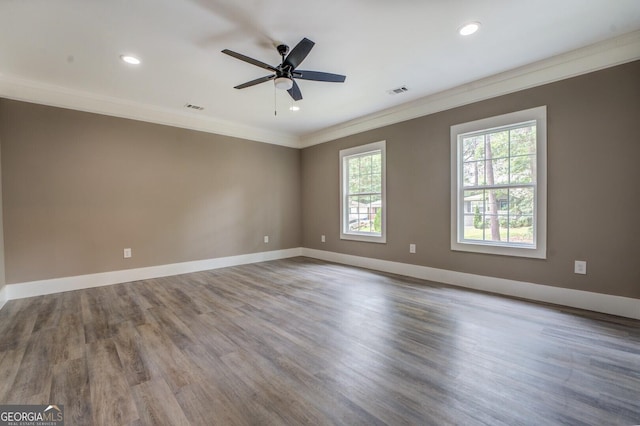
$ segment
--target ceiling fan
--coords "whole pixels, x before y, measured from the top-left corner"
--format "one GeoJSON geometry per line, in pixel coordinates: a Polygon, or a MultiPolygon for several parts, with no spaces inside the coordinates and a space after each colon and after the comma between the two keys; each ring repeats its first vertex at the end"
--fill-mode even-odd
{"type": "Polygon", "coordinates": [[[303,38],[289,53],[289,46],[282,44],[278,45],[277,49],[282,58],[282,63],[275,67],[257,60],[227,49],[222,50],[222,52],[235,58],[265,69],[272,71],[274,74],[262,77],[239,85],[234,87],[236,89],[242,89],[268,81],[273,80],[276,88],[286,90],[295,101],[302,100],[302,95],[300,89],[295,79],[329,82],[343,83],[347,77],[343,75],[314,71],[298,70],[296,69],[309,53],[313,47],[315,43],[307,38],[303,38]]]}

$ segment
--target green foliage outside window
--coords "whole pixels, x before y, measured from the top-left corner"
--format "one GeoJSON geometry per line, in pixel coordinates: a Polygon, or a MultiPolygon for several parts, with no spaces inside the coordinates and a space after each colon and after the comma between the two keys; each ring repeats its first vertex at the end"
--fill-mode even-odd
{"type": "Polygon", "coordinates": [[[380,209],[378,209],[375,216],[374,221],[374,231],[377,232],[381,232],[382,227],[381,226],[381,216],[382,210],[380,209]]]}

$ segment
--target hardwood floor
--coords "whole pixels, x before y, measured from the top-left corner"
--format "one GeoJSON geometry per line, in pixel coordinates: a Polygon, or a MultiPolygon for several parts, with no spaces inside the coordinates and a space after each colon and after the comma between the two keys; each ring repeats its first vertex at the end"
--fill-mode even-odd
{"type": "Polygon", "coordinates": [[[11,301],[0,312],[0,404],[64,404],[67,425],[296,425],[300,424],[539,425],[640,425],[640,321],[483,294],[429,282],[301,258],[296,258],[11,301]]]}

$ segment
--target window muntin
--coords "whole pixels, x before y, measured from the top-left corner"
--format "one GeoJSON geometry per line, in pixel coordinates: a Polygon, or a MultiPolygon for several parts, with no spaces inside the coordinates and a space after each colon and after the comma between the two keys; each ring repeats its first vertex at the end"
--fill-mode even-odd
{"type": "Polygon", "coordinates": [[[452,126],[452,212],[452,249],[457,250],[542,258],[546,257],[546,173],[546,107],[533,109],[463,124],[452,126]]]}
{"type": "Polygon", "coordinates": [[[385,142],[383,141],[340,151],[341,193],[341,238],[364,241],[385,242],[385,225],[386,221],[385,204],[385,142]]]}

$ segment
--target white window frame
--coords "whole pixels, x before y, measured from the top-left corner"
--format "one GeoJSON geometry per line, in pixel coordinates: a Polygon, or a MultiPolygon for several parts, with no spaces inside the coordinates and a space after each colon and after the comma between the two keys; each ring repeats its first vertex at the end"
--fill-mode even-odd
{"type": "Polygon", "coordinates": [[[547,119],[546,106],[538,107],[451,126],[451,250],[490,254],[546,259],[547,221],[547,136],[546,123],[547,119]],[[533,224],[534,230],[533,245],[525,246],[513,243],[488,241],[463,240],[464,221],[463,172],[461,165],[461,149],[463,136],[471,133],[488,131],[527,122],[536,120],[536,156],[537,164],[534,203],[534,215],[533,224]]]}
{"type": "Polygon", "coordinates": [[[379,243],[386,243],[386,219],[387,215],[386,196],[386,142],[385,140],[342,150],[339,152],[340,170],[340,238],[346,240],[350,240],[379,243]],[[381,219],[381,230],[380,235],[364,232],[353,231],[349,230],[348,191],[348,175],[347,162],[349,158],[370,153],[376,151],[381,151],[381,176],[382,180],[381,184],[381,206],[382,210],[381,219]]]}

